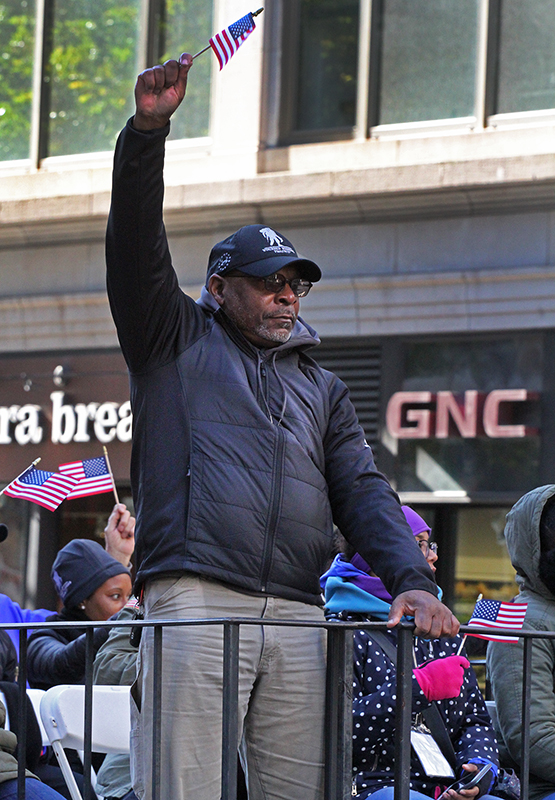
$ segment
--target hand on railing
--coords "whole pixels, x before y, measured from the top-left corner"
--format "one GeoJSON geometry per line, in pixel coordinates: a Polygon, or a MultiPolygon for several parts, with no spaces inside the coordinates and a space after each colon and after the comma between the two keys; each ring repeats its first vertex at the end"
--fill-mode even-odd
{"type": "Polygon", "coordinates": [[[393,627],[398,624],[403,616],[414,617],[416,627],[415,635],[435,639],[443,636],[452,637],[458,633],[460,625],[458,620],[448,608],[429,592],[421,590],[411,590],[402,593],[395,597],[391,606],[388,622],[388,627],[393,627]]]}

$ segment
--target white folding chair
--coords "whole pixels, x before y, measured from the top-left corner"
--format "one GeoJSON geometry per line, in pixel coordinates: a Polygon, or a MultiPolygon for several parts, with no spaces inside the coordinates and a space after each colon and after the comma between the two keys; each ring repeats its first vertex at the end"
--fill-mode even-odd
{"type": "Polygon", "coordinates": [[[32,703],[39,726],[41,733],[43,747],[49,746],[50,742],[42,721],[40,711],[40,706],[42,698],[45,694],[45,690],[29,688],[27,690],[27,694],[32,703]]]}
{"type": "MultiPolygon", "coordinates": [[[[42,697],[45,693],[45,690],[27,688],[27,694],[32,704],[38,724],[40,729],[43,747],[48,746],[50,743],[40,716],[40,704],[42,697]]],[[[6,730],[10,730],[10,719],[7,700],[2,690],[0,690],[0,700],[3,704],[6,712],[5,727],[6,730]]]]}
{"type": "MultiPolygon", "coordinates": [[[[40,705],[40,713],[45,730],[57,758],[65,780],[73,800],[83,800],[64,750],[64,747],[82,751],[84,747],[84,707],[85,687],[81,685],[60,685],[52,688],[45,692],[40,705]]],[[[130,730],[129,686],[93,686],[92,739],[92,751],[102,753],[128,753],[130,748],[129,742],[130,730]]]]}

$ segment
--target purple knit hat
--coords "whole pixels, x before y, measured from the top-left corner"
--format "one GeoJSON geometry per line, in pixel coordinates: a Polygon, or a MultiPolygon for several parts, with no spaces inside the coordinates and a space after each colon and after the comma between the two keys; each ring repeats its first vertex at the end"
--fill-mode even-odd
{"type": "MultiPolygon", "coordinates": [[[[424,532],[431,533],[431,529],[420,515],[411,508],[403,505],[401,508],[414,536],[416,536],[424,532]]],[[[351,558],[351,564],[357,568],[365,572],[370,572],[371,568],[361,555],[357,553],[351,558]]]]}
{"type": "Polygon", "coordinates": [[[414,536],[416,536],[421,533],[426,532],[431,533],[431,529],[422,517],[410,507],[403,505],[401,508],[410,527],[414,536]]]}

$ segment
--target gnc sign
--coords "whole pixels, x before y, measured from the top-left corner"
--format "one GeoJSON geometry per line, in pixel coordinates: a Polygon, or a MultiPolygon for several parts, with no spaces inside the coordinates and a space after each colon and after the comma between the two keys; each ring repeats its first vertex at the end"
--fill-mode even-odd
{"type": "Polygon", "coordinates": [[[434,393],[427,391],[397,392],[389,400],[386,413],[386,423],[389,434],[397,439],[427,439],[434,436],[439,439],[457,435],[466,438],[475,438],[480,435],[485,435],[491,438],[520,438],[535,434],[537,430],[521,424],[510,424],[514,404],[538,399],[537,393],[522,389],[503,389],[484,394],[474,390],[468,390],[461,394],[456,394],[450,391],[441,391],[434,393]]]}

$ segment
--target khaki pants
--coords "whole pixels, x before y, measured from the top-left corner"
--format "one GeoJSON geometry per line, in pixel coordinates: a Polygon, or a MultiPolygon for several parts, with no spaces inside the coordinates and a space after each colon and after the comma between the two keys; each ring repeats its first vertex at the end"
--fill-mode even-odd
{"type": "MultiPolygon", "coordinates": [[[[250,800],[320,800],[323,796],[323,742],[325,683],[325,630],[314,628],[243,625],[240,630],[239,665],[239,735],[250,800]]],[[[160,800],[219,800],[221,794],[223,630],[221,626],[168,627],[163,631],[162,662],[162,719],[160,800]]],[[[158,619],[244,617],[322,621],[324,612],[318,607],[272,597],[252,597],[232,590],[213,581],[188,574],[178,578],[163,578],[149,582],[145,595],[145,615],[148,620],[158,619]]],[[[153,630],[145,628],[140,646],[137,681],[131,692],[141,708],[132,707],[132,773],[134,789],[140,800],[149,800],[151,794],[153,630]]]]}

